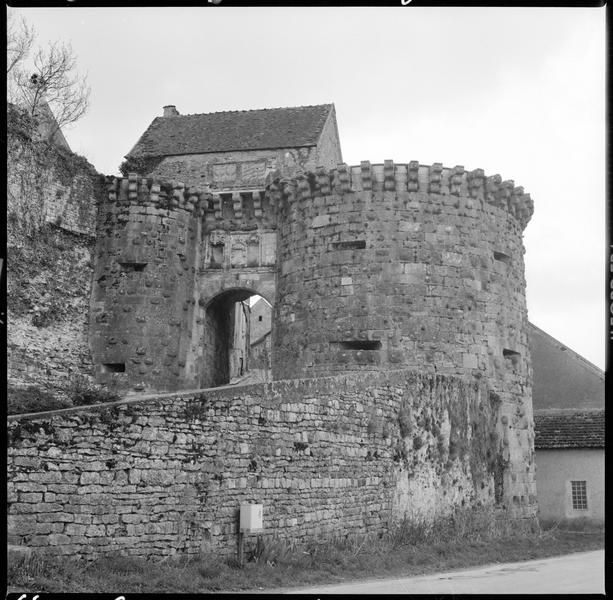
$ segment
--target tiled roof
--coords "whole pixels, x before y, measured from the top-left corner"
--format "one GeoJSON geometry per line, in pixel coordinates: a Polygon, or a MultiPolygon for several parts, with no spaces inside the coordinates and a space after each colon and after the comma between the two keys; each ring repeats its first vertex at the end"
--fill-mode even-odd
{"type": "Polygon", "coordinates": [[[533,407],[535,411],[541,409],[592,409],[605,408],[605,388],[603,371],[565,345],[531,323],[529,329],[530,352],[533,370],[533,407]]]}
{"type": "Polygon", "coordinates": [[[535,430],[535,449],[586,448],[603,448],[605,434],[604,409],[598,410],[546,410],[534,412],[535,430]]]}
{"type": "Polygon", "coordinates": [[[242,111],[233,111],[155,118],[149,127],[128,155],[135,157],[147,157],[244,150],[269,149],[311,146],[316,145],[328,116],[333,109],[332,103],[322,105],[242,111]]]}

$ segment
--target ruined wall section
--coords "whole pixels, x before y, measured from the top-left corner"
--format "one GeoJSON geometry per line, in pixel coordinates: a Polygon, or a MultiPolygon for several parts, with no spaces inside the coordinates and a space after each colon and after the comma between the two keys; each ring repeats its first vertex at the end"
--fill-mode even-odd
{"type": "Polygon", "coordinates": [[[522,232],[532,213],[532,199],[510,181],[503,182],[499,176],[485,177],[481,170],[466,173],[462,167],[422,166],[415,162],[399,166],[388,160],[382,165],[341,166],[330,173],[323,169],[296,180],[277,180],[267,191],[284,210],[279,219],[279,270],[273,346],[273,378],[310,377],[351,370],[372,371],[403,367],[486,378],[500,404],[497,427],[506,444],[504,478],[497,487],[500,502],[512,502],[512,509],[521,512],[534,494],[534,465],[530,359],[528,346],[522,232]]]}
{"type": "Polygon", "coordinates": [[[186,334],[200,317],[199,308],[194,293],[196,265],[198,261],[200,229],[199,210],[199,196],[195,190],[186,190],[183,184],[159,184],[132,174],[127,179],[108,179],[108,198],[99,212],[96,267],[91,304],[90,338],[97,380],[110,386],[141,391],[148,389],[178,389],[197,385],[191,338],[186,334]]]}
{"type": "Polygon", "coordinates": [[[7,112],[7,228],[10,246],[11,236],[18,235],[25,228],[28,232],[39,228],[46,223],[51,223],[71,233],[93,237],[95,233],[96,203],[102,192],[101,176],[85,158],[40,139],[35,135],[36,123],[25,113],[9,105],[7,112]]]}
{"type": "MultiPolygon", "coordinates": [[[[166,556],[180,551],[193,556],[202,550],[224,555],[235,554],[238,510],[241,502],[263,503],[265,535],[298,542],[324,539],[335,535],[383,533],[406,517],[418,522],[465,508],[505,519],[505,512],[493,513],[495,471],[501,443],[490,436],[493,411],[484,382],[466,382],[455,377],[402,371],[373,374],[361,374],[178,393],[48,414],[10,417],[8,429],[7,505],[9,541],[35,548],[52,548],[57,554],[93,557],[102,553],[122,552],[146,556],[166,556]]],[[[515,527],[534,522],[529,516],[515,527]]]]}
{"type": "Polygon", "coordinates": [[[8,248],[7,299],[7,374],[9,399],[20,388],[33,388],[54,394],[57,398],[66,397],[71,378],[92,376],[92,365],[88,340],[89,299],[92,273],[93,242],[89,237],[72,235],[54,226],[38,233],[34,238],[8,248]]]}
{"type": "Polygon", "coordinates": [[[23,387],[65,398],[71,377],[91,377],[92,365],[88,342],[88,314],[97,202],[104,192],[101,177],[86,159],[39,139],[36,133],[36,123],[25,113],[9,105],[7,113],[7,372],[9,397],[19,397],[23,387]]]}

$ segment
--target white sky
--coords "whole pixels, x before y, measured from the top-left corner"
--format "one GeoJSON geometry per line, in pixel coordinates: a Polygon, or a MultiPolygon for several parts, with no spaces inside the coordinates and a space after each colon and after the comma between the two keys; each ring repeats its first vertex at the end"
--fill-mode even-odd
{"type": "Polygon", "coordinates": [[[175,104],[182,114],[335,102],[343,157],[346,163],[418,160],[422,165],[440,161],[447,167],[481,168],[524,187],[535,201],[535,213],[524,234],[529,320],[604,369],[605,321],[605,8],[421,8],[399,7],[237,8],[210,5],[199,8],[16,8],[37,29],[39,40],[70,40],[92,88],[89,114],[64,132],[73,150],[87,157],[101,173],[116,174],[123,158],[165,104],[175,104]]]}

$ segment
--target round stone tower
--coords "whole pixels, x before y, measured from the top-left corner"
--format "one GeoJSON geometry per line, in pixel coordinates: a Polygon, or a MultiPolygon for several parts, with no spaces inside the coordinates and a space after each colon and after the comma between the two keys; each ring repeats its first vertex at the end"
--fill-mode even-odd
{"type": "Polygon", "coordinates": [[[194,294],[194,275],[199,245],[192,242],[198,235],[200,224],[198,194],[193,190],[185,190],[183,184],[158,184],[131,173],[127,179],[107,178],[108,200],[99,207],[97,230],[96,265],[92,287],[90,326],[90,343],[97,381],[116,387],[135,391],[184,388],[196,381],[194,361],[189,343],[189,337],[181,334],[191,329],[198,310],[194,294]]]}
{"type": "Polygon", "coordinates": [[[505,464],[496,490],[507,498],[509,507],[520,512],[535,506],[530,361],[528,343],[522,233],[532,214],[534,205],[523,189],[497,175],[487,178],[480,169],[467,173],[463,167],[445,168],[441,165],[395,164],[388,160],[382,165],[339,166],[336,170],[311,173],[297,179],[273,182],[268,192],[283,209],[279,217],[279,264],[273,335],[273,377],[277,379],[314,377],[358,370],[387,370],[407,368],[486,379],[496,411],[505,464]]]}

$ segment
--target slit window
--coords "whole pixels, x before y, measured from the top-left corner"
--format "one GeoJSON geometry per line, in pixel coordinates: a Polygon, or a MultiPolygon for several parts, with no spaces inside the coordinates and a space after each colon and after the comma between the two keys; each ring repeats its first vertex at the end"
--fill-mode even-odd
{"type": "Polygon", "coordinates": [[[519,352],[509,349],[505,348],[503,351],[503,356],[507,364],[507,368],[515,369],[519,366],[521,356],[519,352]]]}
{"type": "Polygon", "coordinates": [[[143,272],[148,263],[142,262],[119,262],[120,265],[124,271],[133,272],[143,272]]]}
{"type": "Polygon", "coordinates": [[[345,340],[338,343],[342,349],[351,350],[381,350],[381,342],[378,340],[345,340]]]}
{"type": "Polygon", "coordinates": [[[362,249],[366,249],[366,244],[365,240],[353,240],[351,241],[347,241],[335,242],[330,245],[333,250],[339,250],[362,249]]]}
{"type": "Polygon", "coordinates": [[[571,481],[571,488],[572,506],[573,510],[588,510],[587,497],[587,482],[583,480],[584,481],[571,481]]]}
{"type": "Polygon", "coordinates": [[[102,373],[121,373],[125,372],[125,363],[102,363],[102,373]]]}
{"type": "Polygon", "coordinates": [[[509,264],[511,263],[511,256],[505,253],[497,251],[494,251],[493,255],[495,260],[502,262],[508,265],[509,264]]]}

